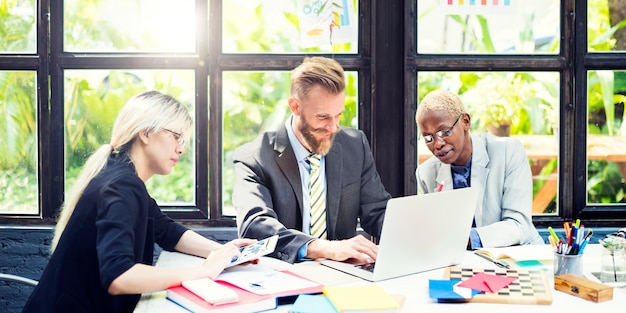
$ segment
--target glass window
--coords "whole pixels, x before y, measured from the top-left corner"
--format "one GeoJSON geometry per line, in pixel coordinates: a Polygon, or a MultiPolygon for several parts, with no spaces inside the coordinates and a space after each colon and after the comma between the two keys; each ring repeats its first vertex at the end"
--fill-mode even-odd
{"type": "Polygon", "coordinates": [[[174,5],[171,1],[163,0],[144,0],[136,1],[118,0],[96,1],[64,0],[64,51],[83,52],[166,52],[195,53],[195,0],[178,0],[174,5]]]}
{"type": "Polygon", "coordinates": [[[588,34],[588,51],[593,52],[626,51],[626,10],[624,9],[626,2],[622,0],[587,0],[588,10],[587,9],[588,26],[587,30],[588,34]]]}
{"type": "Polygon", "coordinates": [[[310,54],[340,55],[348,70],[349,85],[344,125],[361,128],[368,135],[383,180],[395,195],[415,192],[414,168],[429,152],[420,148],[412,113],[421,96],[435,88],[447,88],[461,94],[472,115],[472,132],[490,132],[492,115],[510,116],[508,109],[516,111],[508,126],[511,135],[524,141],[534,178],[534,214],[541,215],[534,221],[542,225],[578,216],[605,223],[624,216],[611,213],[623,210],[624,161],[613,151],[620,149],[624,116],[621,60],[626,47],[624,0],[563,1],[555,0],[436,0],[400,1],[312,0],[263,1],[259,0],[184,0],[173,3],[162,0],[121,1],[117,0],[76,1],[0,0],[0,102],[3,118],[0,122],[0,146],[9,151],[0,162],[0,219],[24,218],[20,222],[49,224],[87,156],[109,138],[111,124],[119,107],[132,95],[150,88],[168,92],[189,104],[196,120],[195,139],[171,175],[152,177],[147,187],[171,217],[212,226],[235,226],[230,198],[233,182],[232,151],[264,130],[280,127],[289,114],[287,106],[289,72],[297,59],[310,54]],[[587,53],[576,46],[580,31],[588,32],[587,53]],[[404,144],[402,151],[388,149],[389,142],[404,144]],[[587,146],[573,145],[582,135],[587,137],[587,146]],[[219,129],[212,114],[217,114],[223,128],[219,129]],[[394,129],[386,126],[401,121],[403,126],[394,129]],[[364,84],[357,99],[357,80],[364,84]],[[405,31],[389,37],[389,29],[405,31]],[[414,160],[395,167],[403,158],[414,160]],[[208,12],[211,4],[220,9],[208,12]]]}
{"type": "Polygon", "coordinates": [[[471,53],[500,54],[555,54],[559,51],[560,17],[560,0],[478,1],[462,1],[418,0],[418,25],[417,30],[418,46],[418,53],[426,54],[471,53]]]}
{"type": "Polygon", "coordinates": [[[0,53],[36,53],[36,9],[35,0],[0,0],[0,28],[0,53]]]}
{"type": "MultiPolygon", "coordinates": [[[[84,163],[94,150],[104,144],[109,144],[113,123],[120,109],[130,97],[148,90],[159,90],[173,96],[187,106],[193,116],[195,109],[194,90],[189,88],[194,85],[193,70],[67,70],[65,77],[65,142],[66,190],[68,190],[78,175],[84,163]]],[[[146,184],[150,194],[161,206],[176,205],[193,205],[195,201],[195,155],[192,135],[186,148],[175,168],[169,175],[163,176],[155,175],[146,184]]]]}
{"type": "Polygon", "coordinates": [[[307,0],[275,1],[247,0],[223,0],[223,53],[290,53],[313,52],[357,53],[358,49],[358,0],[307,0]]]}
{"type": "MultiPolygon", "coordinates": [[[[231,154],[236,147],[252,139],[261,131],[280,124],[290,115],[286,102],[289,90],[289,74],[295,59],[313,53],[353,55],[343,59],[352,72],[346,72],[349,84],[343,124],[358,128],[357,80],[371,81],[369,54],[359,55],[359,38],[368,38],[372,33],[358,27],[361,22],[371,22],[370,2],[365,2],[366,12],[359,12],[363,3],[356,0],[294,0],[286,1],[230,0],[210,1],[182,0],[175,3],[162,0],[119,1],[115,0],[78,1],[74,0],[40,3],[34,0],[0,0],[0,72],[10,78],[0,80],[0,86],[16,94],[15,68],[31,73],[30,98],[3,98],[0,107],[8,112],[13,100],[30,101],[31,113],[43,115],[21,120],[21,124],[33,122],[27,132],[19,132],[14,136],[8,118],[3,122],[0,143],[15,151],[1,163],[3,179],[0,185],[4,202],[16,207],[13,200],[7,200],[18,186],[28,186],[28,192],[20,191],[18,197],[29,199],[27,214],[39,214],[43,218],[32,223],[49,223],[63,202],[65,193],[74,183],[87,158],[100,146],[109,143],[112,125],[119,110],[131,96],[153,89],[168,93],[188,104],[197,122],[191,143],[170,175],[152,177],[146,184],[151,194],[171,217],[179,219],[206,219],[207,214],[212,216],[206,225],[234,226],[230,197],[232,186],[231,154]],[[259,61],[259,56],[241,59],[225,53],[265,54],[271,65],[259,61]],[[215,129],[210,121],[212,111],[223,116],[224,129],[215,129]],[[20,136],[33,141],[28,144],[9,142],[20,136]],[[209,24],[209,18],[214,16],[220,25],[209,24]],[[224,163],[224,168],[211,167],[210,163],[224,163]],[[46,127],[38,132],[46,137],[37,139],[37,127],[46,127]],[[208,11],[213,3],[220,11],[208,11]],[[45,19],[38,24],[37,12],[45,19]],[[24,59],[24,52],[35,54],[24,59]],[[36,103],[37,97],[43,97],[43,102],[36,103]],[[41,34],[50,34],[44,38],[36,38],[41,34]],[[55,110],[60,103],[64,109],[55,110]]],[[[360,39],[370,48],[370,39],[360,39]]]]}
{"type": "Polygon", "coordinates": [[[624,104],[626,100],[626,71],[604,71],[588,71],[588,78],[587,147],[587,200],[589,204],[613,204],[626,202],[624,196],[626,189],[626,126],[624,122],[624,104]]]}
{"type": "Polygon", "coordinates": [[[35,214],[39,213],[38,190],[38,160],[37,156],[38,146],[36,107],[36,73],[31,71],[0,71],[0,148],[4,151],[0,155],[0,213],[13,214],[35,214]]]}
{"type": "MultiPolygon", "coordinates": [[[[224,87],[223,92],[223,123],[224,127],[222,136],[223,140],[223,189],[224,195],[223,215],[235,215],[231,199],[234,182],[234,170],[232,166],[232,154],[237,147],[252,140],[259,135],[266,131],[276,130],[283,126],[286,120],[291,114],[287,101],[290,96],[290,71],[270,71],[260,72],[238,71],[223,72],[224,87]]],[[[357,72],[346,71],[346,104],[344,113],[341,118],[340,125],[357,128],[358,124],[357,107],[358,102],[357,95],[357,72]]]]}
{"type": "MultiPolygon", "coordinates": [[[[533,191],[534,195],[533,214],[548,214],[557,213],[556,203],[558,168],[558,132],[559,74],[554,72],[419,72],[418,77],[418,93],[419,101],[432,90],[441,88],[449,90],[460,96],[471,118],[471,133],[488,132],[498,136],[513,136],[521,141],[525,148],[533,176],[533,191]]],[[[419,135],[418,156],[418,165],[433,156],[419,135]]]]}

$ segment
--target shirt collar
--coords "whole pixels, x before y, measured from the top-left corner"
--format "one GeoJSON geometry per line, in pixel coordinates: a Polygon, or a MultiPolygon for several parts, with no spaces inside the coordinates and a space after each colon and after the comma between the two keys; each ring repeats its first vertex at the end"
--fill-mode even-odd
{"type": "Polygon", "coordinates": [[[289,141],[291,145],[295,155],[296,159],[299,162],[306,160],[306,157],[311,154],[302,144],[298,139],[295,134],[292,127],[292,123],[293,115],[285,121],[285,127],[287,131],[289,141]]]}
{"type": "Polygon", "coordinates": [[[451,168],[453,174],[457,174],[462,175],[466,178],[469,178],[471,170],[472,157],[471,155],[468,161],[467,161],[465,165],[458,165],[450,164],[451,168]]]}

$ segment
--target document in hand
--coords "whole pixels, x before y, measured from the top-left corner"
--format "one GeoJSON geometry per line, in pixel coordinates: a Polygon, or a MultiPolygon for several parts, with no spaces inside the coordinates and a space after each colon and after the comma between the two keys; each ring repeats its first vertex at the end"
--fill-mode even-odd
{"type": "Polygon", "coordinates": [[[244,263],[252,260],[257,259],[273,252],[277,244],[278,239],[279,235],[274,235],[274,236],[266,238],[256,242],[253,244],[246,246],[240,248],[240,256],[233,257],[229,263],[226,267],[230,267],[244,263]]]}
{"type": "Polygon", "coordinates": [[[366,285],[362,286],[326,286],[323,290],[324,295],[328,298],[335,308],[340,313],[365,312],[400,312],[401,305],[399,301],[387,292],[385,289],[378,285],[366,285]]]}
{"type": "Polygon", "coordinates": [[[192,312],[212,313],[213,312],[225,313],[232,312],[255,312],[273,309],[277,307],[277,298],[269,295],[259,295],[249,292],[227,283],[218,281],[217,283],[227,287],[237,293],[238,301],[224,304],[211,304],[182,286],[171,287],[167,289],[167,298],[171,301],[192,312]]]}

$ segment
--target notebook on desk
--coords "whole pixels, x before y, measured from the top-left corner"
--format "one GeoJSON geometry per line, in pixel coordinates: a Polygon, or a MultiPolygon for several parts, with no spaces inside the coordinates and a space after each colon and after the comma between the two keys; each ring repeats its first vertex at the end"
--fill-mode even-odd
{"type": "Polygon", "coordinates": [[[377,281],[416,273],[458,264],[463,260],[466,249],[477,200],[477,189],[470,187],[435,193],[394,198],[388,201],[380,239],[377,260],[372,264],[354,264],[329,260],[322,260],[321,264],[362,278],[371,281],[377,281]]]}

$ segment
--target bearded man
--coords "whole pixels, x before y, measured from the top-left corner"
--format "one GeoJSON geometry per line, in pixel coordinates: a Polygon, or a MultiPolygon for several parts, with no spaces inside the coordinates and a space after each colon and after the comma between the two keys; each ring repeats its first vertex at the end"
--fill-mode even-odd
{"type": "Polygon", "coordinates": [[[362,131],[351,128],[340,127],[339,122],[345,107],[345,80],[343,68],[336,60],[322,57],[307,58],[292,71],[290,97],[288,102],[292,115],[279,130],[264,133],[254,140],[236,149],[233,156],[236,179],[232,200],[237,212],[238,235],[243,238],[261,239],[277,234],[279,238],[278,244],[271,256],[291,263],[313,259],[328,259],[342,261],[349,259],[362,263],[370,263],[376,260],[378,248],[372,241],[356,232],[359,224],[369,236],[380,237],[386,205],[391,196],[385,189],[378,174],[367,138],[362,131]]]}

